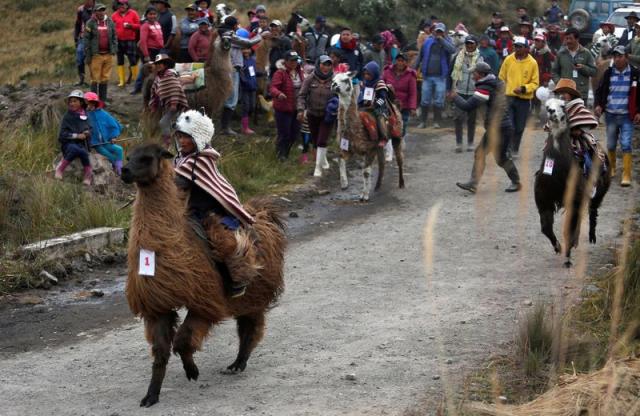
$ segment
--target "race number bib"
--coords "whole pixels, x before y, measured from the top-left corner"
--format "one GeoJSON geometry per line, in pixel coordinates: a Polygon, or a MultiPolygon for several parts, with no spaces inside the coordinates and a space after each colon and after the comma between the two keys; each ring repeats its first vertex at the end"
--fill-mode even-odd
{"type": "Polygon", "coordinates": [[[509,55],[509,52],[507,48],[503,48],[502,54],[504,58],[505,57],[509,55]]]}
{"type": "Polygon", "coordinates": [[[554,164],[554,160],[552,159],[546,158],[545,161],[543,170],[543,174],[550,175],[552,175],[554,164]]]}
{"type": "Polygon", "coordinates": [[[364,101],[373,101],[374,95],[374,89],[369,87],[365,88],[363,97],[364,101]]]}
{"type": "Polygon", "coordinates": [[[345,139],[347,138],[342,138],[340,142],[340,149],[344,151],[348,151],[349,149],[349,140],[345,139]]]}
{"type": "Polygon", "coordinates": [[[255,77],[256,74],[254,66],[250,66],[249,68],[248,66],[249,74],[251,77],[255,77]]]}
{"type": "Polygon", "coordinates": [[[578,76],[578,72],[575,68],[572,73],[572,77],[575,78],[579,77],[578,76]]]}
{"type": "Polygon", "coordinates": [[[147,276],[151,277],[155,275],[155,251],[148,250],[141,248],[139,255],[139,275],[147,276]]]}

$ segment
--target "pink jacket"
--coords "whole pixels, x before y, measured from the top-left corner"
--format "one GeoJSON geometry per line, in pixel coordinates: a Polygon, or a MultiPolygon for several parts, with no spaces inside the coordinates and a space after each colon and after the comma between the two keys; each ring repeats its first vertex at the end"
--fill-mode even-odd
{"type": "Polygon", "coordinates": [[[417,74],[415,70],[411,68],[407,68],[403,73],[396,77],[392,64],[385,67],[383,74],[383,80],[389,85],[393,86],[397,100],[400,102],[402,110],[415,110],[417,106],[417,74]]]}

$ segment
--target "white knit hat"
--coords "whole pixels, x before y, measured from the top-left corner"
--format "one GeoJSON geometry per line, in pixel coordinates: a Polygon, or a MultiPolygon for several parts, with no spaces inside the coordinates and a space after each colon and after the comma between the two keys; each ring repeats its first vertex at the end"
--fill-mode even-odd
{"type": "Polygon", "coordinates": [[[198,151],[201,151],[210,143],[215,131],[213,122],[209,117],[198,111],[194,110],[190,110],[180,114],[175,124],[176,131],[179,131],[192,137],[198,151]]]}

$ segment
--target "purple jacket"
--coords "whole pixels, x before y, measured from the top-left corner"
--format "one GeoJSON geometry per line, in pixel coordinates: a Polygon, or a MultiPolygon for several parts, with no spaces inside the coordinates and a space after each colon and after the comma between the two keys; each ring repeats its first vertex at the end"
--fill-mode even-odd
{"type": "Polygon", "coordinates": [[[401,105],[401,110],[415,110],[417,107],[417,74],[415,70],[411,68],[407,68],[400,76],[396,76],[392,64],[385,67],[383,75],[383,80],[389,85],[393,86],[396,98],[397,98],[401,105]]]}

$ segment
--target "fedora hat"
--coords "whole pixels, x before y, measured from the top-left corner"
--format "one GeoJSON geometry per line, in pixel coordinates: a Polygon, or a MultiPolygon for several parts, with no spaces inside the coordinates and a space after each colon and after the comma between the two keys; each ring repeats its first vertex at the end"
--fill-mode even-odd
{"type": "Polygon", "coordinates": [[[625,15],[625,19],[634,18],[637,20],[640,20],[640,18],[636,12],[635,11],[631,11],[626,17],[625,15]]]}
{"type": "Polygon", "coordinates": [[[580,92],[576,89],[577,87],[575,81],[571,80],[572,79],[561,78],[556,85],[553,92],[557,94],[563,93],[567,93],[577,98],[581,98],[580,92]]]}
{"type": "Polygon", "coordinates": [[[156,64],[158,63],[167,61],[173,63],[174,61],[169,55],[162,53],[158,54],[157,54],[155,58],[153,63],[156,64]]]}

